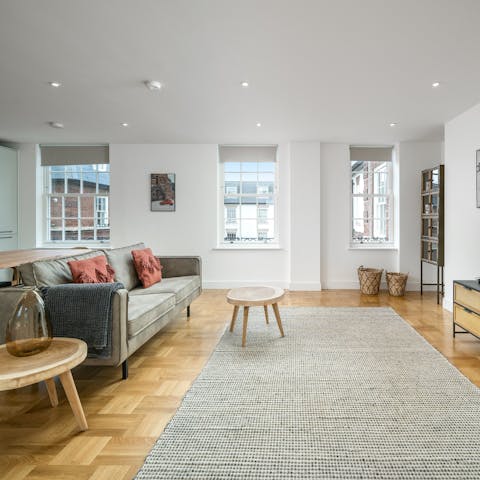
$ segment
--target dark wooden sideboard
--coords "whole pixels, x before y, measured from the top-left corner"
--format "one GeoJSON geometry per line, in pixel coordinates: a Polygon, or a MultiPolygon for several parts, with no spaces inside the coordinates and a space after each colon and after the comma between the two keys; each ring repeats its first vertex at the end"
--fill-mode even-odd
{"type": "Polygon", "coordinates": [[[453,282],[453,293],[454,303],[453,307],[454,311],[453,318],[453,336],[460,333],[470,333],[480,339],[480,283],[475,280],[458,280],[453,282]],[[464,330],[460,331],[456,330],[456,326],[460,327],[464,330]]]}

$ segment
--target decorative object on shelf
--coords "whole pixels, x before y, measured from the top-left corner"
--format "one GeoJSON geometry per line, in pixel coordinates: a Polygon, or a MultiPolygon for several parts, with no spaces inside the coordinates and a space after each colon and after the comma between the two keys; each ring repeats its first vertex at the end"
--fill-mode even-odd
{"type": "Polygon", "coordinates": [[[6,349],[12,356],[23,357],[37,354],[47,349],[50,345],[52,341],[52,329],[46,314],[43,300],[37,291],[33,288],[26,288],[17,305],[11,318],[8,319],[6,331],[6,349]]]}
{"type": "Polygon", "coordinates": [[[422,178],[421,197],[422,201],[421,228],[421,245],[420,276],[421,294],[423,294],[423,287],[429,285],[436,286],[437,296],[437,303],[440,304],[440,296],[444,296],[444,165],[440,165],[436,167],[422,171],[422,178]],[[423,278],[424,276],[424,263],[430,264],[436,266],[436,283],[425,283],[423,278]]]}
{"type": "Polygon", "coordinates": [[[357,270],[360,286],[361,293],[369,295],[375,295],[379,293],[380,285],[383,272],[383,269],[365,268],[362,264],[357,270]]]}
{"type": "Polygon", "coordinates": [[[476,204],[477,208],[480,208],[480,150],[477,150],[476,153],[476,204]]]}
{"type": "Polygon", "coordinates": [[[389,293],[392,296],[404,296],[405,294],[406,286],[408,278],[408,274],[397,272],[386,272],[386,280],[389,293]]]}
{"type": "Polygon", "coordinates": [[[175,173],[169,173],[167,174],[151,174],[151,211],[175,211],[175,173]]]}

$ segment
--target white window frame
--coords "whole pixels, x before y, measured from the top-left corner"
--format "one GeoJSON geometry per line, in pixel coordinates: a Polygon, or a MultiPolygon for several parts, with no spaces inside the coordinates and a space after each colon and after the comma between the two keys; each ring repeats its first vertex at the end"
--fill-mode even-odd
{"type": "MultiPolygon", "coordinates": [[[[80,188],[80,193],[51,192],[51,172],[52,166],[43,166],[43,188],[44,192],[43,199],[43,244],[69,244],[76,245],[85,244],[92,245],[97,244],[108,245],[111,239],[97,239],[97,230],[111,230],[110,221],[110,196],[99,192],[99,174],[104,173],[110,174],[107,164],[96,164],[96,171],[95,192],[87,193],[83,193],[83,178],[81,175],[80,188]],[[78,240],[65,239],[66,228],[65,225],[65,205],[63,199],[77,197],[77,204],[78,240]],[[52,218],[59,218],[50,216],[50,198],[62,198],[62,224],[61,228],[62,236],[62,240],[52,240],[50,237],[50,223],[52,218]],[[80,198],[90,197],[94,199],[93,203],[94,207],[93,217],[81,217],[80,198]],[[81,222],[82,219],[93,219],[93,227],[82,227],[87,230],[94,230],[94,240],[81,240],[81,233],[82,229],[81,222]],[[99,214],[107,212],[108,226],[101,226],[98,222],[100,218],[99,214]],[[106,210],[101,210],[98,209],[99,200],[105,200],[106,210]]],[[[67,167],[80,167],[83,165],[67,165],[67,167]]],[[[65,179],[65,191],[67,181],[65,179]]]]}
{"type": "MultiPolygon", "coordinates": [[[[237,249],[262,248],[279,248],[279,214],[278,210],[279,180],[279,163],[277,158],[274,162],[274,189],[273,194],[243,194],[239,193],[231,194],[225,192],[225,187],[224,183],[225,173],[224,166],[226,162],[219,161],[218,176],[219,181],[218,198],[218,233],[217,248],[224,249],[232,248],[237,249]],[[269,240],[241,241],[229,241],[224,239],[225,215],[225,207],[224,200],[225,196],[231,197],[234,196],[262,197],[269,196],[273,198],[274,215],[273,219],[274,225],[274,235],[273,239],[269,240]]],[[[257,232],[258,230],[258,204],[257,202],[257,232]]],[[[237,222],[241,219],[238,215],[237,222]]]]}
{"type": "MultiPolygon", "coordinates": [[[[387,193],[371,193],[367,194],[363,193],[353,193],[352,182],[352,162],[349,158],[349,177],[350,199],[350,234],[349,247],[352,249],[366,249],[370,248],[375,249],[381,248],[390,249],[395,248],[395,214],[394,177],[394,170],[393,160],[385,162],[388,166],[388,176],[387,193]],[[355,241],[353,237],[354,223],[355,219],[353,206],[354,198],[371,199],[372,203],[372,212],[373,216],[370,220],[374,223],[376,217],[374,215],[374,198],[388,198],[390,207],[388,220],[390,228],[389,235],[390,240],[385,242],[379,241],[373,241],[363,242],[355,241]]],[[[372,162],[378,163],[378,161],[372,160],[372,162]]],[[[387,217],[383,218],[386,222],[387,217]]]]}

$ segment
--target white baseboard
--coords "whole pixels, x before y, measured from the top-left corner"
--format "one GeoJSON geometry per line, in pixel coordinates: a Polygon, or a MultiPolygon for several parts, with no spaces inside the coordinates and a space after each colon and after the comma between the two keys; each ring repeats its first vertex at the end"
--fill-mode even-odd
{"type": "Polygon", "coordinates": [[[443,305],[442,303],[443,308],[451,312],[453,312],[453,300],[450,298],[444,297],[443,300],[443,305]]]}
{"type": "Polygon", "coordinates": [[[202,282],[202,288],[206,290],[211,289],[229,289],[248,286],[263,285],[278,287],[286,289],[289,288],[288,283],[284,282],[267,280],[263,281],[246,281],[242,282],[236,281],[211,282],[207,281],[202,282]]]}
{"type": "Polygon", "coordinates": [[[289,285],[288,289],[292,291],[321,291],[322,287],[321,283],[317,282],[293,282],[289,285]]]}

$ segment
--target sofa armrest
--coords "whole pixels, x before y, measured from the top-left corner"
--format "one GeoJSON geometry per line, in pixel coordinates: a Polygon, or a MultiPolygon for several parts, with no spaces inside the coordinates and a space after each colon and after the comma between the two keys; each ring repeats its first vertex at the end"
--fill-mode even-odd
{"type": "Polygon", "coordinates": [[[197,256],[171,256],[165,257],[161,256],[157,256],[162,266],[162,277],[166,278],[184,276],[199,275],[201,278],[201,257],[197,256]]]}
{"type": "Polygon", "coordinates": [[[112,345],[112,354],[111,359],[114,364],[118,365],[128,358],[128,345],[127,330],[128,308],[128,290],[124,289],[120,289],[113,293],[112,302],[112,333],[111,337],[112,345]]]}

